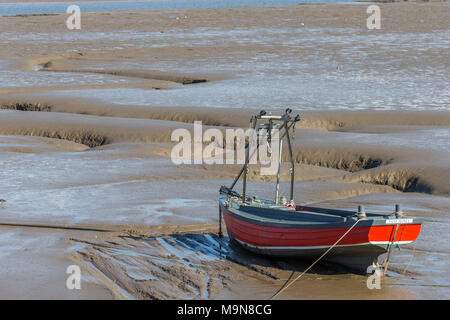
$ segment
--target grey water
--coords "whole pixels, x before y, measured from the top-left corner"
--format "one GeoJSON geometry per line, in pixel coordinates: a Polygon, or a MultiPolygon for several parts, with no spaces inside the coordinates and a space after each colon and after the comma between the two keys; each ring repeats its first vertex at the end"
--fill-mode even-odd
{"type": "Polygon", "coordinates": [[[0,16],[4,16],[30,14],[38,14],[65,13],[69,5],[78,5],[82,12],[107,11],[132,10],[156,9],[197,8],[218,8],[244,6],[267,6],[290,5],[295,5],[300,3],[337,2],[354,2],[351,0],[260,0],[148,0],[144,1],[116,1],[72,2],[47,2],[25,3],[0,3],[0,16]]]}
{"type": "MultiPolygon", "coordinates": [[[[176,42],[178,46],[234,46],[238,43],[287,48],[281,56],[261,51],[236,59],[232,56],[217,58],[213,56],[201,60],[169,59],[134,61],[123,61],[114,65],[115,69],[175,70],[187,74],[233,74],[233,78],[188,87],[176,86],[166,90],[149,90],[141,88],[107,88],[48,91],[43,94],[84,97],[93,97],[117,104],[164,106],[199,106],[203,107],[283,109],[287,106],[305,110],[349,109],[394,110],[450,110],[450,97],[449,68],[443,68],[448,60],[447,48],[450,42],[448,30],[425,33],[410,32],[400,33],[387,30],[380,33],[361,33],[357,26],[335,30],[327,27],[317,28],[310,27],[294,28],[271,26],[260,26],[249,29],[237,26],[227,29],[206,26],[189,30],[168,29],[163,34],[157,30],[137,29],[131,26],[118,31],[103,31],[65,32],[57,30],[46,31],[36,30],[28,33],[12,32],[0,32],[0,42],[5,44],[26,41],[30,50],[38,51],[57,43],[67,43],[74,50],[82,51],[101,50],[117,50],[133,48],[166,47],[176,42]],[[308,49],[309,54],[299,54],[300,48],[308,49]],[[395,68],[400,63],[414,67],[395,68]],[[372,59],[367,59],[368,50],[372,51],[372,59]],[[421,63],[416,62],[420,55],[421,63]]],[[[0,81],[3,87],[43,87],[60,86],[120,84],[138,80],[125,79],[114,76],[77,73],[48,73],[29,71],[7,70],[0,59],[0,81]]],[[[150,0],[146,1],[108,2],[79,2],[83,10],[134,10],[154,8],[221,7],[237,5],[278,5],[299,3],[303,0],[232,0],[226,1],[208,0],[150,0]]],[[[58,9],[64,10],[71,2],[61,3],[0,4],[0,16],[7,7],[14,15],[23,12],[53,12],[58,9]]],[[[91,67],[96,69],[111,68],[96,61],[91,67]]],[[[313,3],[322,0],[305,0],[313,3]]]]}

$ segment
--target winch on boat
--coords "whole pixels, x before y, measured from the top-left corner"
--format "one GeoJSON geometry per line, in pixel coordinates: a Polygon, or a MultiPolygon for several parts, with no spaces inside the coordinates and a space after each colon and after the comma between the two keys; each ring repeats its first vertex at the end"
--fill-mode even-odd
{"type": "Polygon", "coordinates": [[[292,110],[288,108],[282,116],[268,115],[263,111],[251,118],[251,127],[257,135],[271,135],[275,127],[279,132],[278,167],[274,201],[247,195],[247,176],[250,158],[260,145],[259,141],[251,154],[250,141],[246,149],[245,163],[230,187],[222,186],[220,190],[219,202],[220,210],[220,221],[224,220],[229,237],[250,251],[276,257],[301,257],[315,259],[323,255],[323,260],[344,265],[357,270],[365,270],[374,263],[379,263],[378,258],[385,253],[389,254],[382,264],[386,269],[392,248],[415,241],[420,233],[422,219],[405,216],[397,204],[392,214],[366,213],[363,206],[359,206],[357,211],[352,211],[296,205],[294,201],[294,162],[291,142],[296,123],[300,120],[300,116],[291,117],[292,110]],[[279,196],[281,157],[281,146],[285,139],[287,144],[290,158],[290,196],[289,200],[279,196]],[[237,192],[234,188],[242,175],[243,193],[237,192]],[[258,122],[264,122],[258,126],[258,122]]]}

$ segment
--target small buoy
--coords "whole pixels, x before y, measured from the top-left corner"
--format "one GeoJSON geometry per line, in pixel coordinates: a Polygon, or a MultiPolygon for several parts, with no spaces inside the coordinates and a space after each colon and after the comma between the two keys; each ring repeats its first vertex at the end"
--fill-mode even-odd
{"type": "Polygon", "coordinates": [[[5,203],[6,201],[7,200],[1,199],[0,198],[0,203],[5,203]]]}

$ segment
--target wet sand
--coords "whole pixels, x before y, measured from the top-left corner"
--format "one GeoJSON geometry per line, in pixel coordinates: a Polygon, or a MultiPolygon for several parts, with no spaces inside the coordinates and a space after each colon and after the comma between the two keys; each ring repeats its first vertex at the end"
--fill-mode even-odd
{"type": "MultiPolygon", "coordinates": [[[[280,297],[289,299],[448,299],[450,186],[449,149],[450,128],[447,39],[449,4],[380,4],[385,18],[380,42],[396,43],[412,51],[354,42],[351,37],[365,36],[364,4],[327,4],[269,8],[160,10],[87,14],[82,33],[68,33],[63,24],[66,15],[0,17],[4,34],[0,48],[0,111],[0,198],[8,200],[0,206],[0,246],[2,254],[0,298],[135,299],[268,299],[293,271],[302,272],[309,262],[270,259],[248,254],[217,237],[217,198],[220,185],[229,185],[240,167],[236,165],[174,165],[170,159],[172,130],[179,128],[193,129],[193,121],[202,120],[206,128],[248,127],[249,116],[268,100],[275,112],[286,102],[302,115],[294,146],[296,163],[295,202],[335,208],[354,209],[361,203],[372,212],[391,213],[399,202],[408,215],[423,217],[425,221],[418,242],[394,252],[391,269],[380,290],[367,290],[366,277],[335,266],[320,264],[280,297]],[[302,86],[292,87],[289,81],[307,83],[310,75],[320,79],[331,73],[343,82],[369,74],[380,81],[386,81],[386,70],[406,88],[396,87],[384,95],[396,94],[395,100],[371,105],[352,99],[344,84],[342,96],[334,102],[314,104],[327,98],[314,93],[304,102],[302,86]],[[288,94],[285,102],[279,87],[267,97],[263,92],[241,96],[236,87],[246,84],[250,93],[259,83],[265,87],[269,78],[286,85],[286,91],[300,90],[298,96],[288,94]],[[82,290],[66,290],[66,266],[77,264],[82,268],[82,290]],[[430,88],[429,93],[413,99],[409,92],[430,88]],[[289,45],[302,37],[303,45],[295,51],[289,45]],[[250,107],[244,108],[234,105],[235,95],[250,107]],[[418,43],[403,43],[412,32],[418,43]],[[271,26],[285,32],[273,37],[271,26]],[[406,82],[416,76],[424,85],[406,82]],[[302,70],[292,77],[296,69],[290,63],[302,70]],[[277,36],[286,46],[278,46],[277,36]],[[330,38],[321,40],[324,31],[330,38]]],[[[272,190],[256,168],[250,167],[250,190],[260,196],[273,197],[272,190]]],[[[288,175],[282,173],[282,191],[287,192],[288,175]]],[[[361,93],[372,97],[369,89],[361,93]]]]}

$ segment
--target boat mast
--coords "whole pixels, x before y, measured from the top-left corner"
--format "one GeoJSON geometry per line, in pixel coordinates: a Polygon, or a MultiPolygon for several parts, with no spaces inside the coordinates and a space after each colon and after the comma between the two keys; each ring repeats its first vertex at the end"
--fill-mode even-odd
{"type": "Polygon", "coordinates": [[[287,139],[291,165],[290,172],[291,177],[290,192],[290,203],[293,204],[293,193],[295,172],[294,171],[294,163],[290,132],[291,129],[295,128],[295,124],[300,120],[300,116],[296,115],[294,119],[291,118],[292,109],[287,108],[282,116],[266,115],[265,111],[261,110],[259,114],[251,117],[250,124],[251,133],[246,149],[245,163],[229,188],[232,190],[243,173],[243,183],[242,202],[246,203],[247,176],[249,169],[248,167],[250,159],[259,148],[259,129],[266,129],[269,143],[271,142],[273,125],[273,121],[281,121],[283,124],[279,127],[280,133],[284,128],[284,133],[279,138],[279,143],[278,166],[275,202],[277,205],[279,202],[279,189],[282,151],[282,143],[285,136],[287,139]],[[250,148],[255,132],[257,136],[257,145],[250,156],[250,148]],[[264,125],[260,125],[256,133],[256,127],[258,119],[269,121],[264,125]]]}
{"type": "MultiPolygon", "coordinates": [[[[290,172],[291,177],[290,190],[290,204],[293,204],[293,195],[294,181],[295,175],[294,168],[295,168],[293,156],[292,147],[291,143],[290,134],[287,126],[287,122],[285,120],[286,128],[286,134],[288,145],[289,152],[291,165],[290,172]]],[[[294,124],[295,126],[295,121],[294,124]]]]}
{"type": "Polygon", "coordinates": [[[282,149],[283,141],[281,135],[279,138],[279,145],[278,162],[278,166],[277,177],[276,186],[275,203],[278,204],[279,204],[279,192],[280,174],[281,165],[282,149]]]}
{"type": "MultiPolygon", "coordinates": [[[[230,189],[233,189],[239,179],[244,171],[246,167],[246,161],[238,174],[230,187],[230,189]]],[[[259,146],[259,139],[257,139],[257,146],[253,151],[249,158],[252,158],[255,152],[258,150],[259,146]]],[[[263,110],[261,110],[259,116],[265,115],[267,113],[263,110]]],[[[255,128],[256,126],[256,122],[257,118],[255,115],[255,128]]],[[[249,148],[250,144],[247,144],[249,145],[244,148],[249,148]]],[[[251,141],[250,139],[249,141],[251,141]]]]}
{"type": "Polygon", "coordinates": [[[248,145],[246,149],[246,154],[245,163],[243,169],[244,176],[243,177],[243,185],[242,202],[245,203],[246,201],[246,186],[248,170],[248,167],[250,155],[250,147],[253,139],[253,135],[255,131],[257,121],[257,117],[253,115],[250,121],[251,135],[249,138],[248,145]]]}

